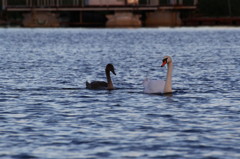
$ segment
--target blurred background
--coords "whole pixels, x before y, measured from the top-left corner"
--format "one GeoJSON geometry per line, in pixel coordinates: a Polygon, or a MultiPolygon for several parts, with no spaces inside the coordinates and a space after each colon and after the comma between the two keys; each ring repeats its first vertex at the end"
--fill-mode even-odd
{"type": "Polygon", "coordinates": [[[169,27],[184,26],[212,26],[219,25],[240,26],[240,0],[0,0],[0,26],[5,27],[13,26],[22,27],[156,27],[165,26],[169,27]]]}

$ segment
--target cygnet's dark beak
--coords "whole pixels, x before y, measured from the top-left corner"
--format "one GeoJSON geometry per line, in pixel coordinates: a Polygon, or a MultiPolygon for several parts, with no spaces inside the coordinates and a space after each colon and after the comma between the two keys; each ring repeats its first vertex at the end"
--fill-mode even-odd
{"type": "Polygon", "coordinates": [[[115,75],[116,75],[115,70],[110,71],[115,75]]]}

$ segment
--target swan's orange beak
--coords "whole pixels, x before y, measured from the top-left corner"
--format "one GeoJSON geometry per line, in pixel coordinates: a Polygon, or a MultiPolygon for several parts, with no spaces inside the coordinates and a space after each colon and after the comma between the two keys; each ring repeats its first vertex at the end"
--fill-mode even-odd
{"type": "Polygon", "coordinates": [[[167,61],[165,59],[162,63],[161,67],[164,67],[167,63],[167,61]]]}

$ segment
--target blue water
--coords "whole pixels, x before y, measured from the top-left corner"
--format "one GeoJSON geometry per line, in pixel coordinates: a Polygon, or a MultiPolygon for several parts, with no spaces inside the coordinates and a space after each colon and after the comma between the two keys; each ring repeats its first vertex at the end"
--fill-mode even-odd
{"type": "Polygon", "coordinates": [[[240,28],[191,28],[129,29],[5,29],[1,28],[0,34],[0,158],[7,159],[137,159],[240,159],[240,28]],[[163,55],[172,55],[174,68],[173,75],[173,85],[174,93],[170,95],[156,95],[144,94],[142,83],[145,76],[154,79],[165,79],[167,68],[160,68],[163,55]],[[112,76],[113,84],[118,89],[112,91],[102,90],[85,90],[85,80],[105,80],[104,68],[107,63],[112,63],[115,67],[116,76],[112,76]]]}

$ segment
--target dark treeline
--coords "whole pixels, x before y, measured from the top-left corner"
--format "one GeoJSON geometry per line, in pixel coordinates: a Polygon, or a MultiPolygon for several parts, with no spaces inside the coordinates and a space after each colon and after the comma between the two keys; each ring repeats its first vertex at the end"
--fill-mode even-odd
{"type": "Polygon", "coordinates": [[[240,16],[240,0],[199,0],[198,7],[199,13],[203,16],[217,17],[224,16],[240,16]]]}

